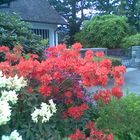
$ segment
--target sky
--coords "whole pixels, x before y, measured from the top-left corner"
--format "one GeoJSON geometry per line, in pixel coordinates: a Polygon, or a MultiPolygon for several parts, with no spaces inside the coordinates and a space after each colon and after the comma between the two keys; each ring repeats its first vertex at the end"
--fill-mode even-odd
{"type": "MultiPolygon", "coordinates": [[[[87,15],[87,16],[92,14],[93,16],[96,12],[97,14],[97,11],[93,9],[84,9],[84,14],[87,15]]],[[[77,16],[80,17],[81,16],[81,12],[77,13],[77,16]]]]}

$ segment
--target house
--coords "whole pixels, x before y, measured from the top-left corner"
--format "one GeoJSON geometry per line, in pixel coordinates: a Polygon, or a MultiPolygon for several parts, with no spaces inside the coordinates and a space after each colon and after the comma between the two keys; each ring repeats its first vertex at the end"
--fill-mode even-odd
{"type": "Polygon", "coordinates": [[[15,0],[11,2],[6,4],[0,5],[0,11],[9,14],[16,13],[19,15],[20,15],[24,22],[25,21],[31,23],[31,28],[35,34],[39,35],[44,39],[48,39],[49,41],[49,45],[52,46],[57,45],[58,43],[58,39],[57,26],[60,25],[65,25],[67,24],[63,17],[61,17],[55,9],[51,6],[47,0],[15,0]]]}

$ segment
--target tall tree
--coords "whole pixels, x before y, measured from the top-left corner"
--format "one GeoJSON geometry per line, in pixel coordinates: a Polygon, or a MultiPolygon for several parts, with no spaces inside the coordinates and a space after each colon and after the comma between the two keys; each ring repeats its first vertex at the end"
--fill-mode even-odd
{"type": "Polygon", "coordinates": [[[130,24],[136,28],[136,30],[140,32],[140,0],[96,0],[95,3],[95,7],[96,7],[95,9],[101,14],[112,14],[112,13],[114,14],[126,16],[128,19],[130,24]]]}
{"type": "Polygon", "coordinates": [[[120,5],[118,7],[118,14],[121,15],[126,15],[128,18],[130,24],[136,28],[136,30],[140,32],[140,0],[120,0],[120,5]]]}
{"type": "Polygon", "coordinates": [[[74,37],[75,33],[79,32],[83,21],[88,17],[84,12],[85,9],[88,10],[92,8],[94,0],[49,0],[50,3],[67,21],[68,22],[68,26],[70,39],[70,43],[71,45],[74,41],[74,37]]]}
{"type": "Polygon", "coordinates": [[[120,0],[95,0],[95,4],[94,2],[95,6],[95,8],[98,13],[103,14],[115,14],[117,10],[117,6],[118,6],[120,0]]]}

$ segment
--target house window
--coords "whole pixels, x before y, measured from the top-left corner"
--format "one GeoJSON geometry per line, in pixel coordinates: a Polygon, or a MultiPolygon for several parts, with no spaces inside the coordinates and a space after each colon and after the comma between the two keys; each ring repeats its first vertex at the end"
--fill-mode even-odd
{"type": "Polygon", "coordinates": [[[36,35],[40,35],[43,39],[49,39],[49,30],[47,29],[32,29],[32,30],[36,35]]]}

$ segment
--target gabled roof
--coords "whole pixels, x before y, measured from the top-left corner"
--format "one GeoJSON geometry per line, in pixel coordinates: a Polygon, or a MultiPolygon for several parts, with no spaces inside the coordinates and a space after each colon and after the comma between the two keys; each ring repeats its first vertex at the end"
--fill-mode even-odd
{"type": "Polygon", "coordinates": [[[62,16],[60,16],[56,10],[51,6],[50,5],[48,1],[49,0],[16,0],[12,2],[11,2],[9,7],[5,8],[0,8],[0,11],[10,14],[14,13],[12,12],[19,14],[24,21],[34,22],[38,22],[52,24],[67,24],[67,23],[62,16]]]}

